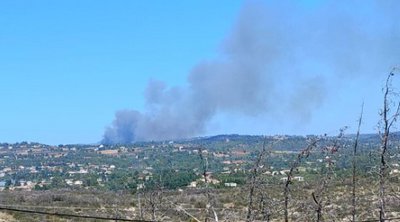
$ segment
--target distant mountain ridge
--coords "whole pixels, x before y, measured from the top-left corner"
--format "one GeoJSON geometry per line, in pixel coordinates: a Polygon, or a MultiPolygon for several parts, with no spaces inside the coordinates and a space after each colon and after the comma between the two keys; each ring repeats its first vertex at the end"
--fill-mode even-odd
{"type": "MultiPolygon", "coordinates": [[[[189,142],[194,143],[202,143],[234,141],[246,141],[250,142],[255,143],[262,141],[265,136],[263,135],[251,135],[229,134],[218,134],[220,135],[204,136],[196,137],[173,140],[155,141],[138,141],[130,145],[145,143],[163,143],[170,142],[185,143],[189,142]]],[[[7,148],[10,146],[56,146],[58,145],[50,145],[38,142],[29,142],[24,141],[20,142],[12,143],[4,142],[0,142],[0,148],[7,148]]],[[[310,137],[315,137],[320,135],[308,135],[304,136],[298,135],[266,135],[266,138],[269,140],[280,138],[287,140],[304,140],[310,137]]],[[[380,135],[377,133],[367,133],[365,134],[360,134],[360,141],[363,142],[375,142],[375,143],[380,141],[380,135]]],[[[87,144],[62,144],[57,146],[96,146],[101,145],[101,143],[89,143],[87,144]]],[[[400,140],[400,131],[390,133],[392,140],[400,140]]],[[[350,139],[350,140],[355,138],[356,134],[345,134],[343,138],[350,139]]],[[[325,138],[332,139],[337,137],[332,135],[325,138]]]]}

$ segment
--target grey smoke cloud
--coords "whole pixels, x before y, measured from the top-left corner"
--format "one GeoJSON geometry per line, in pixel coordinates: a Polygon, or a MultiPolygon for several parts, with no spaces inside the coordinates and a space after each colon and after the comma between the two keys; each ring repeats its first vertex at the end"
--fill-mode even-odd
{"type": "MultiPolygon", "coordinates": [[[[372,75],[382,68],[386,69],[400,61],[400,54],[394,49],[400,49],[400,39],[399,22],[394,19],[393,6],[389,7],[385,4],[375,10],[376,1],[355,2],[339,1],[326,2],[310,8],[303,7],[291,1],[264,2],[258,1],[248,1],[244,5],[230,33],[221,45],[220,53],[217,58],[203,61],[196,65],[189,74],[187,87],[170,87],[162,81],[150,80],[145,91],[146,110],[142,112],[131,110],[118,111],[113,122],[105,131],[104,143],[129,143],[142,140],[159,140],[183,138],[198,135],[204,133],[209,122],[219,112],[236,113],[249,116],[270,115],[283,111],[288,116],[299,119],[305,122],[312,118],[312,111],[322,105],[329,86],[329,82],[341,79],[355,78],[359,75],[372,75]],[[368,20],[372,12],[374,21],[368,20]]],[[[392,3],[398,8],[399,4],[392,3]]]]}

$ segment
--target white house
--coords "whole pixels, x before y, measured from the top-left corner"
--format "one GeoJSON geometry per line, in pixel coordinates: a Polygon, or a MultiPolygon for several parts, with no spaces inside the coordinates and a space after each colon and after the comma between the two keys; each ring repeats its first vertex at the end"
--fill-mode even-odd
{"type": "Polygon", "coordinates": [[[229,182],[231,183],[224,183],[224,186],[227,187],[237,187],[237,183],[229,182]]]}

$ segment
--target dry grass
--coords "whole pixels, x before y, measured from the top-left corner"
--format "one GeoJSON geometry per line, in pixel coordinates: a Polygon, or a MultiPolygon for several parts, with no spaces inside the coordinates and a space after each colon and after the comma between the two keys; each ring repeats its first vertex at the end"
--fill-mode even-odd
{"type": "Polygon", "coordinates": [[[16,222],[17,220],[11,215],[6,213],[0,212],[0,222],[16,222]]]}

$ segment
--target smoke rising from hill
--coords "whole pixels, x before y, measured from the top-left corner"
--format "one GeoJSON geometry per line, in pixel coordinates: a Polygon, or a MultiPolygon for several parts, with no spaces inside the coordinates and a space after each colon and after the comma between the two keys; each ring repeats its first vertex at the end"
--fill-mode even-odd
{"type": "Polygon", "coordinates": [[[209,122],[217,113],[225,112],[251,116],[270,115],[284,112],[287,118],[296,118],[306,122],[311,118],[313,111],[323,103],[332,81],[340,81],[355,78],[359,75],[372,75],[382,70],[386,70],[400,61],[400,53],[394,49],[400,49],[400,39],[399,22],[395,19],[394,6],[400,8],[398,3],[381,5],[374,1],[362,1],[357,6],[355,2],[339,1],[326,2],[307,7],[297,3],[281,1],[267,4],[259,1],[250,1],[245,3],[230,33],[222,44],[220,55],[216,58],[203,61],[196,65],[189,74],[187,87],[170,87],[158,80],[151,80],[145,91],[145,97],[148,109],[143,112],[132,110],[118,111],[112,124],[105,130],[103,143],[129,143],[140,140],[158,140],[184,138],[204,133],[209,122]],[[368,21],[370,13],[376,14],[377,21],[368,21]],[[357,12],[349,11],[348,8],[357,9],[357,12]]]}

